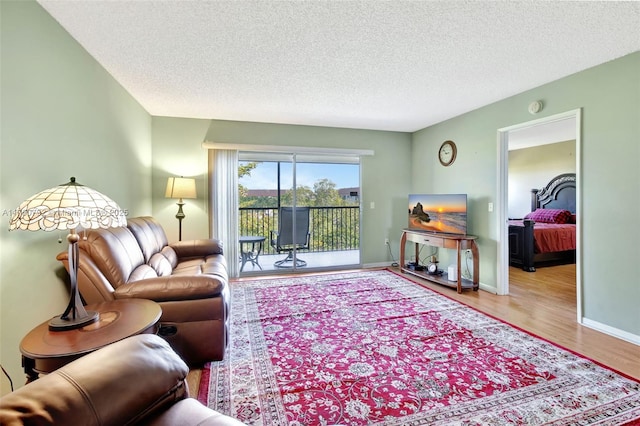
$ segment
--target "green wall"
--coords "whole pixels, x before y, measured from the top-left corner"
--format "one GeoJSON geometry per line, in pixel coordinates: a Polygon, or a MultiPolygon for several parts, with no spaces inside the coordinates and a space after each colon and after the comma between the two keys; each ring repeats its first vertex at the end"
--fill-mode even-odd
{"type": "MultiPolygon", "coordinates": [[[[208,236],[208,216],[206,212],[206,201],[207,151],[201,146],[204,140],[221,143],[362,149],[372,149],[376,155],[363,157],[361,170],[362,182],[362,264],[388,263],[392,260],[384,243],[384,238],[389,238],[396,261],[401,230],[406,224],[406,206],[407,186],[410,176],[409,156],[411,147],[411,135],[407,133],[291,125],[212,120],[208,121],[188,119],[153,117],[153,152],[154,196],[163,193],[167,178],[173,173],[196,177],[198,181],[199,199],[185,206],[187,217],[183,223],[183,235],[208,236]],[[370,208],[372,201],[375,208],[370,208]],[[203,188],[202,196],[199,188],[203,188]]],[[[154,214],[158,214],[163,223],[170,221],[176,210],[174,202],[157,198],[154,202],[154,214]]],[[[177,223],[168,232],[170,240],[177,235],[177,223]]]]}
{"type": "Polygon", "coordinates": [[[467,192],[470,197],[470,233],[480,236],[481,282],[488,288],[496,286],[497,239],[498,233],[497,212],[488,213],[487,202],[497,202],[498,180],[497,160],[498,156],[497,129],[581,108],[582,116],[581,174],[578,184],[582,194],[582,245],[583,315],[588,325],[621,335],[640,344],[640,286],[637,274],[637,251],[634,246],[640,239],[640,227],[636,226],[640,212],[640,53],[635,53],[550,83],[419,131],[414,134],[412,154],[412,191],[467,192]],[[448,168],[440,166],[436,155],[440,144],[447,139],[453,139],[458,145],[458,159],[448,168]],[[533,117],[528,113],[527,106],[533,100],[542,100],[545,106],[542,112],[533,117]]]}
{"type": "Polygon", "coordinates": [[[209,238],[208,199],[208,163],[207,150],[201,147],[211,120],[158,117],[153,117],[152,124],[153,143],[152,166],[153,184],[152,188],[153,196],[153,216],[161,222],[170,241],[178,241],[178,222],[175,216],[178,210],[177,200],[164,198],[165,191],[168,177],[181,176],[195,178],[196,182],[197,199],[185,199],[183,209],[185,216],[182,222],[182,230],[183,240],[203,238],[209,238]]]}
{"type": "Polygon", "coordinates": [[[564,173],[576,173],[576,140],[572,140],[509,151],[508,164],[508,208],[507,212],[509,218],[523,218],[531,209],[531,188],[544,188],[555,176],[564,173]]]}
{"type": "MultiPolygon", "coordinates": [[[[104,193],[133,215],[151,214],[151,118],[125,90],[35,2],[15,2],[1,1],[0,6],[1,49],[0,198],[1,221],[0,233],[0,362],[10,374],[16,387],[24,384],[19,349],[20,340],[32,328],[55,315],[61,314],[68,302],[68,293],[64,282],[55,275],[61,264],[54,257],[61,251],[66,250],[65,232],[46,232],[8,231],[9,215],[23,200],[40,191],[69,181],[69,176],[75,176],[78,182],[104,193]],[[58,244],[59,236],[65,242],[58,244]]],[[[8,392],[8,381],[2,376],[0,394],[8,392]]]]}

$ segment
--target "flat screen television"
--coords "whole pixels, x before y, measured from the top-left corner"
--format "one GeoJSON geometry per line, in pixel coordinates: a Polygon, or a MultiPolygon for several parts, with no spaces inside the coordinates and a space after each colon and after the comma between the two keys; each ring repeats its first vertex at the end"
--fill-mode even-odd
{"type": "Polygon", "coordinates": [[[408,229],[429,232],[466,235],[467,229],[467,194],[409,194],[408,222],[408,229]]]}

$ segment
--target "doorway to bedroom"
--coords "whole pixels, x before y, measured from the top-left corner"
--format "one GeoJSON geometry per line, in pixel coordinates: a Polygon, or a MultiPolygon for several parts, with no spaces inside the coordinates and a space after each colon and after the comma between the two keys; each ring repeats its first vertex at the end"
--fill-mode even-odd
{"type": "MultiPolygon", "coordinates": [[[[576,217],[579,218],[580,198],[579,178],[580,174],[580,109],[500,129],[498,135],[500,159],[499,164],[499,224],[500,236],[499,243],[498,294],[510,294],[509,283],[529,278],[532,282],[536,280],[536,272],[521,273],[523,268],[510,266],[511,256],[509,248],[514,236],[509,234],[509,219],[522,218],[532,210],[532,189],[542,189],[557,177],[574,174],[575,178],[575,195],[576,217]],[[517,276],[517,280],[510,280],[510,271],[517,276]]],[[[549,268],[558,268],[558,273],[567,276],[566,286],[570,286],[570,292],[575,291],[575,300],[578,322],[581,322],[581,296],[580,265],[581,254],[579,224],[575,224],[575,264],[563,267],[545,266],[549,268]],[[566,268],[573,269],[574,274],[566,274],[566,268]]],[[[536,261],[541,257],[537,254],[536,261]]],[[[540,268],[530,268],[535,271],[540,268]]]]}

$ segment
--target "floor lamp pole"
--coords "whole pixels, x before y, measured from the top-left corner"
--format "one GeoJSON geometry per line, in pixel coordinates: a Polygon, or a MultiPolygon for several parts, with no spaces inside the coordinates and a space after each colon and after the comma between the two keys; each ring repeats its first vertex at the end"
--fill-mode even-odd
{"type": "Polygon", "coordinates": [[[179,241],[181,241],[182,237],[182,221],[185,217],[185,215],[183,211],[183,205],[185,204],[182,199],[183,198],[180,198],[178,203],[176,203],[179,207],[178,211],[175,217],[178,219],[179,223],[179,241]]]}

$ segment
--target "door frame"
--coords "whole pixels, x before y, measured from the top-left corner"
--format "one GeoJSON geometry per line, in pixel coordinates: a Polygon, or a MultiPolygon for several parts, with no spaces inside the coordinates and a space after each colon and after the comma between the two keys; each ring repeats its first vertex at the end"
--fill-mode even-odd
{"type": "Polygon", "coordinates": [[[582,144],[581,125],[582,109],[576,109],[562,113],[497,129],[498,157],[498,174],[497,227],[498,231],[497,258],[497,295],[509,295],[509,270],[508,221],[508,168],[509,136],[510,132],[547,124],[558,121],[571,119],[575,119],[576,153],[576,258],[576,301],[577,323],[582,323],[582,234],[582,209],[581,148],[582,144]]]}

